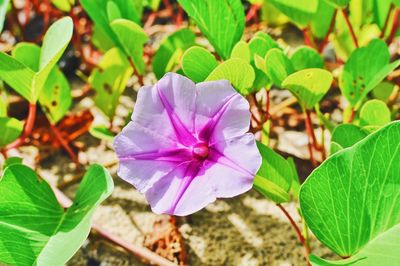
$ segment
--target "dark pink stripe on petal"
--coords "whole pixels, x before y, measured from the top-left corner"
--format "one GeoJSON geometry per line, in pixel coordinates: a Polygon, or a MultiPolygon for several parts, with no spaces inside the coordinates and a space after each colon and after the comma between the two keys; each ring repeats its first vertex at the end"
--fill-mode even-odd
{"type": "Polygon", "coordinates": [[[177,194],[168,213],[173,214],[179,202],[195,177],[196,177],[200,170],[202,165],[202,163],[197,161],[193,161],[187,166],[185,174],[180,185],[178,189],[177,194]]]}
{"type": "Polygon", "coordinates": [[[223,154],[219,151],[213,148],[210,148],[209,151],[209,155],[207,159],[208,160],[215,163],[219,163],[220,164],[228,167],[232,169],[247,175],[252,178],[253,178],[254,174],[239,165],[223,154]]]}
{"type": "Polygon", "coordinates": [[[119,159],[122,160],[153,160],[160,161],[181,162],[188,161],[192,159],[192,154],[191,150],[184,148],[175,148],[177,149],[151,151],[140,153],[131,154],[124,156],[120,156],[119,159]]]}
{"type": "Polygon", "coordinates": [[[221,107],[212,117],[204,127],[200,130],[199,135],[199,139],[203,141],[208,142],[210,139],[213,133],[214,129],[225,112],[228,108],[230,104],[233,100],[238,94],[233,94],[233,95],[228,98],[228,99],[221,107]]]}
{"type": "Polygon", "coordinates": [[[174,130],[179,141],[186,146],[189,146],[195,143],[196,141],[195,137],[192,134],[186,127],[182,122],[164,95],[157,84],[156,88],[160,99],[162,104],[166,110],[167,113],[174,130]]]}

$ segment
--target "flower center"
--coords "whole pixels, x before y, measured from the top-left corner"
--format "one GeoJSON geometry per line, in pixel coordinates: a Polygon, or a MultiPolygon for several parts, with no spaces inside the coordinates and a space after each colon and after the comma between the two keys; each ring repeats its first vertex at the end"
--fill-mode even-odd
{"type": "Polygon", "coordinates": [[[207,158],[209,154],[209,149],[206,143],[198,143],[193,146],[192,151],[193,156],[197,159],[203,160],[207,158]]]}

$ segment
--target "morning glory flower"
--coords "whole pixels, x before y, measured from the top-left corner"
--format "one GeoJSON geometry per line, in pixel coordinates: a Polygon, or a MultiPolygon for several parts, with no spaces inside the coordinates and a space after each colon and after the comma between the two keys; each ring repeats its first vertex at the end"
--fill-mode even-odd
{"type": "Polygon", "coordinates": [[[261,164],[261,157],[256,146],[254,135],[248,132],[250,121],[249,103],[235,91],[228,81],[214,81],[195,84],[184,76],[168,72],[155,86],[146,86],[140,89],[131,121],[114,140],[114,147],[119,160],[118,175],[144,193],[154,212],[177,215],[188,215],[201,209],[218,198],[229,198],[243,193],[251,189],[254,177],[261,164]]]}

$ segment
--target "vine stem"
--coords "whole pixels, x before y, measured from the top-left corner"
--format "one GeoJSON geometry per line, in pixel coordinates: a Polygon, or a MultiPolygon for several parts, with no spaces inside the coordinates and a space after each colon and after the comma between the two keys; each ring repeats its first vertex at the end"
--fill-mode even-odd
{"type": "Polygon", "coordinates": [[[80,165],[79,161],[77,156],[73,151],[66,140],[64,138],[58,128],[50,122],[49,122],[51,130],[52,130],[56,138],[64,149],[65,149],[71,158],[74,163],[78,166],[80,165]]]}
{"type": "Polygon", "coordinates": [[[393,22],[391,30],[389,36],[386,41],[387,44],[390,44],[393,40],[396,35],[396,33],[399,27],[399,19],[400,9],[395,9],[393,22]]]}
{"type": "Polygon", "coordinates": [[[352,123],[355,117],[356,112],[355,108],[352,108],[351,111],[351,113],[348,120],[348,123],[352,123]]]}
{"type": "Polygon", "coordinates": [[[385,33],[387,29],[387,27],[389,23],[390,15],[394,8],[394,4],[392,3],[391,3],[385,20],[380,36],[380,38],[383,38],[385,35],[385,33]]]}
{"type": "Polygon", "coordinates": [[[256,18],[257,13],[262,6],[263,5],[256,4],[252,4],[254,5],[251,5],[246,15],[245,21],[248,22],[254,18],[255,16],[256,18]]]}
{"type": "Polygon", "coordinates": [[[12,143],[8,145],[3,149],[6,151],[16,148],[23,144],[24,143],[26,138],[31,134],[33,129],[36,116],[36,103],[30,103],[29,106],[28,116],[24,125],[24,129],[23,132],[19,138],[12,143]]]}
{"type": "Polygon", "coordinates": [[[296,233],[299,241],[303,246],[304,248],[305,257],[307,262],[307,265],[311,265],[309,261],[310,249],[308,245],[306,240],[302,234],[301,231],[294,220],[284,207],[280,204],[279,203],[275,205],[282,211],[289,221],[296,233]]]}
{"type": "MultiPolygon", "coordinates": [[[[125,250],[141,259],[141,260],[151,264],[155,264],[161,266],[176,266],[175,264],[144,247],[138,246],[127,242],[112,234],[102,227],[96,223],[92,223],[91,229],[100,236],[105,239],[112,243],[117,245],[125,249],[125,250]]],[[[52,188],[59,202],[64,208],[68,208],[72,205],[72,201],[60,190],[52,185],[52,188]]]]}
{"type": "Polygon", "coordinates": [[[304,110],[305,118],[305,122],[306,130],[308,137],[309,141],[308,142],[308,147],[310,158],[310,160],[313,166],[315,167],[318,165],[314,157],[313,149],[318,150],[320,150],[317,144],[317,143],[314,131],[312,124],[310,111],[306,110],[304,110]]]}
{"type": "Polygon", "coordinates": [[[333,31],[335,25],[337,13],[337,9],[335,9],[331,20],[330,25],[326,34],[321,44],[318,49],[319,53],[322,53],[326,45],[328,44],[329,38],[330,33],[333,31]]]}
{"type": "Polygon", "coordinates": [[[309,27],[307,27],[302,30],[303,33],[304,43],[308,46],[312,48],[315,48],[315,44],[313,39],[310,33],[309,27]]]}
{"type": "Polygon", "coordinates": [[[343,9],[341,9],[341,11],[342,13],[348,28],[354,44],[356,48],[360,48],[359,47],[358,41],[353,28],[350,21],[348,16],[345,10],[343,9]]]}

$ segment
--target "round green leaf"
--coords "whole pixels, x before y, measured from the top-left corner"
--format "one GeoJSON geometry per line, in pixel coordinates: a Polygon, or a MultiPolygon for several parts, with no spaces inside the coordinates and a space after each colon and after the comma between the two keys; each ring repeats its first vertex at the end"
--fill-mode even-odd
{"type": "Polygon", "coordinates": [[[110,131],[108,127],[104,126],[94,126],[96,127],[92,127],[89,129],[89,133],[93,136],[99,139],[112,141],[114,139],[115,135],[110,131]]]}
{"type": "Polygon", "coordinates": [[[390,122],[391,120],[391,113],[389,109],[385,103],[379,100],[373,99],[375,100],[370,100],[366,102],[363,106],[360,111],[360,125],[363,126],[382,126],[390,122]]]}
{"type": "Polygon", "coordinates": [[[297,71],[309,68],[323,68],[324,64],[323,58],[321,56],[315,49],[306,46],[302,46],[296,50],[290,58],[295,71],[297,71]]]}
{"type": "Polygon", "coordinates": [[[205,48],[195,46],[188,49],[184,54],[182,58],[182,67],[184,74],[196,83],[206,80],[210,74],[218,65],[218,63],[214,56],[205,48]]]}
{"type": "Polygon", "coordinates": [[[166,73],[172,71],[175,66],[180,62],[183,54],[187,49],[195,44],[195,34],[191,30],[187,29],[182,29],[172,34],[162,41],[159,47],[152,60],[152,64],[153,70],[157,78],[160,79],[166,73]]]}
{"type": "Polygon", "coordinates": [[[251,65],[245,61],[237,58],[233,58],[226,61],[222,63],[214,69],[206,79],[208,81],[216,80],[220,80],[224,79],[230,81],[233,87],[242,94],[248,94],[249,90],[252,86],[255,78],[255,74],[253,69],[251,65]]]}
{"type": "Polygon", "coordinates": [[[308,109],[312,109],[323,97],[328,91],[330,87],[333,80],[332,74],[328,71],[321,69],[313,68],[315,69],[307,69],[296,72],[288,76],[282,83],[282,87],[292,92],[296,97],[302,106],[308,109]]]}
{"type": "Polygon", "coordinates": [[[287,56],[280,49],[276,48],[271,48],[268,52],[265,57],[266,71],[268,77],[276,86],[281,87],[281,84],[285,78],[289,75],[294,72],[293,66],[291,62],[287,56]]]}
{"type": "MultiPolygon", "coordinates": [[[[386,126],[365,138],[353,146],[335,154],[322,163],[307,179],[300,190],[300,203],[301,211],[308,226],[321,242],[342,257],[352,256],[386,233],[400,224],[400,175],[400,122],[396,121],[386,126]]],[[[399,230],[395,230],[392,244],[397,246],[397,252],[393,250],[388,252],[392,255],[391,262],[400,262],[400,255],[398,243],[399,236],[399,230]]],[[[380,256],[379,252],[370,252],[365,259],[371,259],[376,256],[380,256]]],[[[387,248],[390,249],[389,241],[387,248]]]]}
{"type": "Polygon", "coordinates": [[[239,41],[234,47],[231,54],[230,58],[237,58],[242,59],[247,62],[250,63],[250,51],[249,44],[244,41],[239,41]]]}
{"type": "Polygon", "coordinates": [[[363,139],[367,136],[368,136],[368,132],[364,130],[358,126],[351,124],[342,124],[338,126],[337,126],[332,133],[331,140],[331,144],[330,151],[331,155],[342,149],[347,148],[352,146],[363,139]]]}

